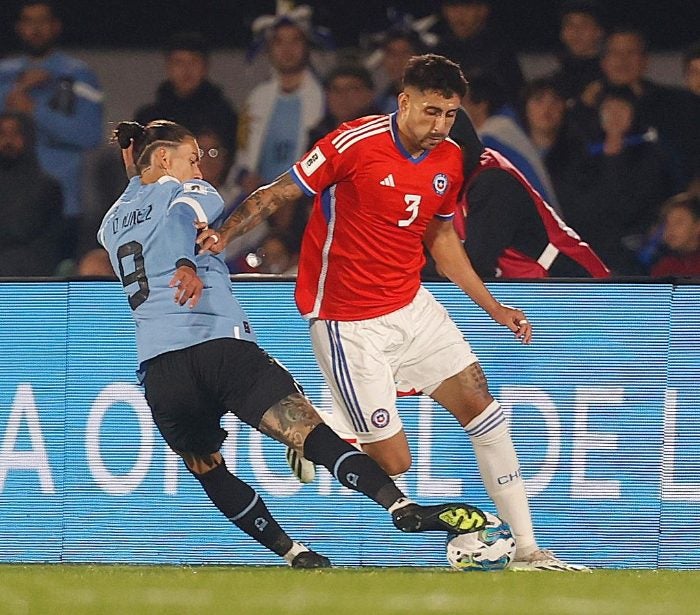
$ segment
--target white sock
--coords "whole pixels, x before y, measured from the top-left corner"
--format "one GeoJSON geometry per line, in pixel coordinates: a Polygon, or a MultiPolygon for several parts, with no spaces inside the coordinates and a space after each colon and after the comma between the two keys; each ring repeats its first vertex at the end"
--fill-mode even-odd
{"type": "Polygon", "coordinates": [[[488,494],[496,506],[499,516],[510,524],[516,542],[518,556],[526,555],[537,549],[529,506],[516,453],[510,434],[506,418],[498,402],[494,400],[489,406],[464,427],[472,443],[484,485],[488,494]]]}
{"type": "Polygon", "coordinates": [[[292,546],[287,553],[284,554],[283,557],[288,564],[291,565],[293,560],[298,554],[310,550],[302,544],[292,540],[292,546]]]}

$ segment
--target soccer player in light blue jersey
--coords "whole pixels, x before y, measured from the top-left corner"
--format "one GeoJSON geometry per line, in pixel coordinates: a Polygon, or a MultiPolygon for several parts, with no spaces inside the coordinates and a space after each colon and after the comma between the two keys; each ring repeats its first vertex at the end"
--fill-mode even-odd
{"type": "Polygon", "coordinates": [[[257,345],[251,325],[231,291],[228,271],[220,255],[195,253],[196,223],[220,225],[224,204],[217,191],[200,177],[198,145],[190,132],[178,124],[158,119],[144,127],[134,122],[121,122],[115,131],[131,179],[123,194],[106,214],[98,233],[99,242],[108,250],[113,269],[122,282],[135,321],[140,376],[155,424],[170,447],[179,454],[217,508],[242,530],[297,568],[328,567],[330,560],[292,540],[277,523],[255,490],[227,470],[220,448],[227,434],[219,424],[224,413],[233,412],[239,419],[328,469],[344,486],[363,493],[390,512],[395,526],[403,532],[442,530],[463,533],[479,530],[487,523],[483,511],[462,502],[423,507],[407,499],[375,461],[338,437],[323,421],[290,374],[257,345]]]}

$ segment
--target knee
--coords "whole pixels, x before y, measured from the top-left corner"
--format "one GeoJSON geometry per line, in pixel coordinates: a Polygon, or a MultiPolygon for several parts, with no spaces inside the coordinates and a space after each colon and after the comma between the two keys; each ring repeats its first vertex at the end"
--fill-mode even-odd
{"type": "Polygon", "coordinates": [[[465,387],[462,402],[462,408],[465,415],[470,415],[472,419],[477,416],[487,408],[491,404],[494,402],[494,398],[491,394],[487,386],[480,386],[476,387],[473,386],[469,387],[465,387]]]}
{"type": "Polygon", "coordinates": [[[489,394],[482,396],[476,396],[470,400],[470,403],[464,405],[461,415],[458,417],[461,424],[464,426],[466,425],[481,414],[496,400],[489,394]]]}

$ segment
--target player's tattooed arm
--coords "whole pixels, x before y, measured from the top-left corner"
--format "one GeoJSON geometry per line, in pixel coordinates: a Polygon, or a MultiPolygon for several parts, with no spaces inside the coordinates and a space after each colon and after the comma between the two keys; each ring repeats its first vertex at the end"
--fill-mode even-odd
{"type": "Polygon", "coordinates": [[[260,187],[255,191],[232,213],[219,230],[225,244],[250,230],[284,205],[295,201],[303,195],[302,191],[292,179],[289,173],[284,173],[270,184],[260,187]]]}
{"type": "Polygon", "coordinates": [[[264,433],[303,454],[303,446],[307,436],[322,420],[307,398],[299,393],[293,393],[270,407],[263,416],[258,429],[264,433]]]}
{"type": "Polygon", "coordinates": [[[230,241],[250,230],[284,205],[296,201],[304,194],[292,179],[288,172],[276,178],[271,184],[260,187],[247,197],[225,221],[221,228],[213,229],[203,222],[195,222],[198,232],[196,241],[202,252],[221,253],[230,241]]]}

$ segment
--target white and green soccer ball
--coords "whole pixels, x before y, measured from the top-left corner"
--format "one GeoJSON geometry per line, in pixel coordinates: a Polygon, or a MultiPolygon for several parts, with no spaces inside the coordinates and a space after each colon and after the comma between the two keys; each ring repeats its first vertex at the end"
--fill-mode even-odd
{"type": "Polygon", "coordinates": [[[487,524],[482,530],[465,534],[449,536],[447,544],[447,559],[451,567],[460,571],[486,571],[503,570],[510,564],[514,556],[516,548],[515,542],[508,524],[496,516],[487,512],[487,524]]]}

